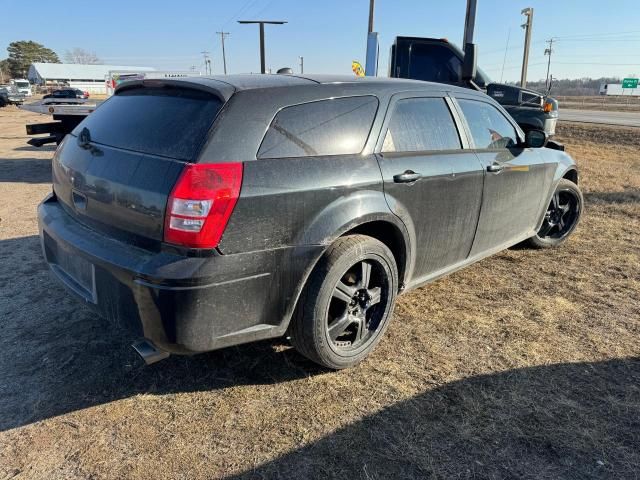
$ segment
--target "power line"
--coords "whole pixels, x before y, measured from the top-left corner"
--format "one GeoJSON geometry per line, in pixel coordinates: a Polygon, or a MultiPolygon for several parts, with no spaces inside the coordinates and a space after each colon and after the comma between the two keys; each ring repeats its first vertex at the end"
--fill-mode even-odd
{"type": "Polygon", "coordinates": [[[631,30],[633,31],[615,32],[603,33],[585,34],[581,34],[561,36],[553,37],[559,39],[566,39],[580,37],[578,38],[592,37],[615,36],[620,35],[633,34],[640,33],[640,30],[631,30]]]}
{"type": "Polygon", "coordinates": [[[505,65],[507,56],[508,48],[510,38],[511,28],[509,28],[508,33],[507,40],[505,48],[505,52],[503,60],[502,69],[500,80],[500,82],[501,84],[503,79],[504,69],[505,65]]]}
{"type": "Polygon", "coordinates": [[[592,62],[556,62],[556,64],[569,65],[593,65],[616,66],[633,66],[640,67],[640,62],[636,63],[612,63],[592,62]]]}

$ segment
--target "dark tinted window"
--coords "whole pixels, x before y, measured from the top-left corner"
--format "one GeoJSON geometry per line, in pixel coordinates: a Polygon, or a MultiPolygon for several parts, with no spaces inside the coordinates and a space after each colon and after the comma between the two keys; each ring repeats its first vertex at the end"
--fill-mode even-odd
{"type": "Polygon", "coordinates": [[[462,62],[449,47],[439,44],[412,43],[411,47],[409,65],[409,78],[420,80],[431,81],[441,83],[459,83],[461,76],[461,72],[462,62]]]}
{"type": "Polygon", "coordinates": [[[298,105],[285,108],[278,113],[272,122],[259,149],[258,158],[274,158],[348,154],[355,154],[361,152],[366,142],[378,105],[377,97],[363,96],[325,100],[298,105]]]}
{"type": "Polygon", "coordinates": [[[456,127],[444,99],[440,98],[414,98],[399,100],[396,104],[385,137],[382,152],[404,152],[438,150],[460,149],[461,145],[456,127]]]}
{"type": "Polygon", "coordinates": [[[481,149],[490,149],[511,147],[517,145],[517,134],[515,129],[500,111],[492,105],[482,102],[470,100],[460,99],[458,101],[461,107],[470,129],[476,148],[481,149]]]}
{"type": "Polygon", "coordinates": [[[194,160],[207,135],[209,129],[222,104],[219,99],[207,93],[194,90],[167,88],[139,88],[124,91],[110,98],[77,126],[73,133],[77,135],[85,127],[89,129],[91,140],[101,144],[188,161],[194,160]]]}

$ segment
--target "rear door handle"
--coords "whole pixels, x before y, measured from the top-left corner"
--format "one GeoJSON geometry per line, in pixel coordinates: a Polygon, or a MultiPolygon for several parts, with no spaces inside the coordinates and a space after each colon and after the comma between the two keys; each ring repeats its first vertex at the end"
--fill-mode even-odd
{"type": "Polygon", "coordinates": [[[504,170],[505,166],[502,164],[497,163],[493,163],[493,164],[487,166],[487,171],[493,173],[498,173],[504,170]]]}
{"type": "Polygon", "coordinates": [[[412,183],[416,181],[421,178],[421,174],[415,172],[411,170],[408,170],[403,173],[394,175],[393,178],[394,182],[399,183],[412,183]]]}

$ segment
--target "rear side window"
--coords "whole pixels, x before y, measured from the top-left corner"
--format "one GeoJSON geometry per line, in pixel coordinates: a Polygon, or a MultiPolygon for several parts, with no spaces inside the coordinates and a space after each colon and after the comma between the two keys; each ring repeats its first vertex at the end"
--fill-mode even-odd
{"type": "Polygon", "coordinates": [[[323,100],[284,108],[277,114],[269,127],[257,154],[257,158],[276,158],[352,154],[360,153],[364,147],[378,107],[378,99],[373,96],[363,96],[323,100]]]}
{"type": "Polygon", "coordinates": [[[205,140],[209,129],[222,104],[221,100],[210,94],[196,90],[173,88],[136,88],[119,93],[108,100],[76,127],[73,133],[77,136],[84,127],[89,130],[91,141],[101,144],[145,153],[169,157],[185,161],[194,161],[205,140]]]}
{"type": "Polygon", "coordinates": [[[514,147],[517,143],[517,134],[515,129],[512,125],[499,110],[492,105],[482,102],[463,99],[457,99],[469,126],[475,145],[476,149],[492,149],[514,147]]]}
{"type": "Polygon", "coordinates": [[[399,100],[396,104],[386,133],[382,150],[384,152],[406,152],[461,149],[461,144],[457,130],[448,107],[443,98],[412,98],[399,100]]]}

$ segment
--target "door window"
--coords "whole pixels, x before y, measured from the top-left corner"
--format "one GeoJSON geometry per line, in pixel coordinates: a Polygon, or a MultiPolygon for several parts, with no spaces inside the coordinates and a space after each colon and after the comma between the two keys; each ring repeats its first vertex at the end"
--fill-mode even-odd
{"type": "Polygon", "coordinates": [[[514,127],[497,108],[487,103],[473,100],[462,99],[458,99],[458,102],[468,123],[475,145],[476,149],[496,149],[513,147],[517,145],[518,137],[514,127]]]}
{"type": "Polygon", "coordinates": [[[277,114],[269,127],[257,154],[257,158],[276,158],[350,154],[360,153],[364,147],[378,107],[378,100],[374,95],[323,100],[284,108],[277,114]]]}
{"type": "Polygon", "coordinates": [[[410,98],[399,100],[396,104],[383,142],[382,152],[404,152],[431,151],[461,149],[461,144],[457,130],[448,107],[443,98],[410,98]]]}

